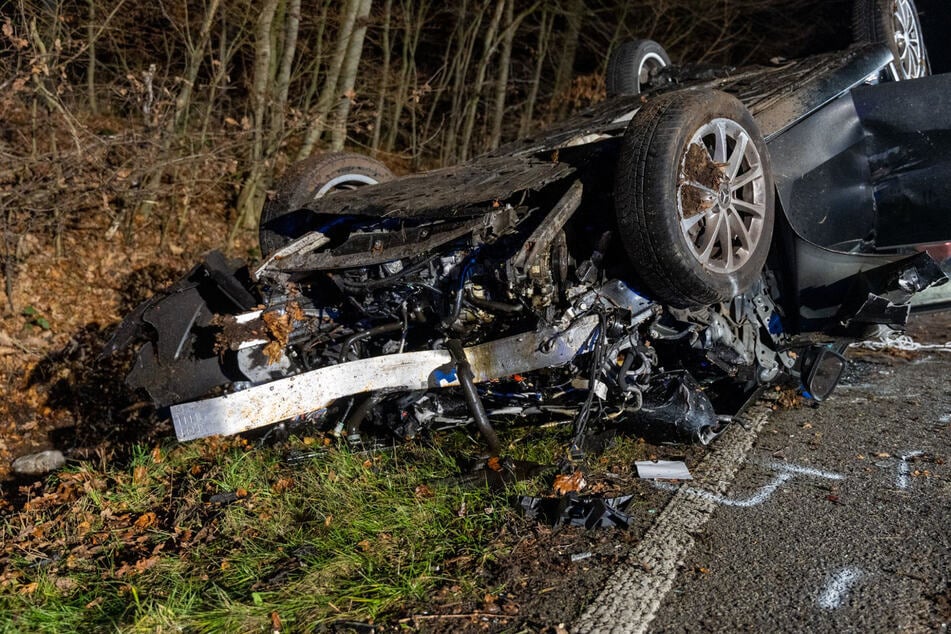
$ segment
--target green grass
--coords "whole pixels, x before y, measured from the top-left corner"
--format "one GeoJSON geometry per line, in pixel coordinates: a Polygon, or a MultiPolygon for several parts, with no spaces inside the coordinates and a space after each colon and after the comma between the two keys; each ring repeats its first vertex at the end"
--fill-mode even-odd
{"type": "MultiPolygon", "coordinates": [[[[84,464],[50,477],[42,495],[20,512],[3,517],[4,567],[0,580],[0,632],[135,631],[270,631],[273,615],[278,615],[285,631],[307,631],[336,620],[385,621],[409,605],[424,605],[440,588],[450,588],[461,597],[477,597],[489,590],[477,572],[488,562],[504,555],[505,546],[494,540],[502,526],[515,517],[508,498],[515,492],[537,492],[540,482],[521,482],[503,491],[438,483],[459,473],[448,451],[478,451],[463,435],[442,438],[438,449],[407,445],[372,454],[322,446],[321,441],[293,439],[280,448],[251,448],[239,441],[212,440],[137,450],[121,469],[84,464]],[[287,449],[315,450],[312,458],[291,465],[283,458],[287,449]],[[226,504],[210,503],[212,495],[237,491],[240,499],[226,504]]],[[[511,432],[507,453],[515,458],[550,463],[565,444],[552,433],[533,432],[529,440],[525,430],[511,432]]]]}

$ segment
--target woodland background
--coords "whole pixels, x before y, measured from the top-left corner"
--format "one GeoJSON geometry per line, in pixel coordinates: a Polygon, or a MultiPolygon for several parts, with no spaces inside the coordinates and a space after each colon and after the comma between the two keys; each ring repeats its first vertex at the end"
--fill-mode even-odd
{"type": "Polygon", "coordinates": [[[320,150],[345,148],[377,156],[399,173],[465,160],[603,98],[603,73],[611,50],[626,38],[650,37],[666,46],[674,60],[726,64],[763,62],[776,55],[791,57],[821,45],[832,48],[848,44],[848,14],[843,3],[804,0],[459,0],[448,4],[431,0],[192,0],[19,0],[0,3],[0,200],[4,278],[12,278],[23,258],[24,237],[39,232],[53,237],[58,254],[62,254],[62,233],[73,227],[98,223],[107,238],[145,223],[166,238],[213,214],[228,221],[228,239],[253,226],[270,185],[288,164],[320,150]]]}

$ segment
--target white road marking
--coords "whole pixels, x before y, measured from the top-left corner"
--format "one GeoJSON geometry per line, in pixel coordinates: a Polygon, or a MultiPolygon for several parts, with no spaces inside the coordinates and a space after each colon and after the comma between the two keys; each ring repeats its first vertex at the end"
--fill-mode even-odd
{"type": "Polygon", "coordinates": [[[817,606],[823,609],[830,610],[839,608],[842,604],[848,593],[854,584],[864,575],[860,569],[848,567],[841,570],[831,577],[823,590],[817,599],[817,606]]]}
{"type": "MultiPolygon", "coordinates": [[[[766,500],[783,484],[792,479],[797,475],[802,475],[833,480],[840,480],[845,477],[840,474],[804,466],[780,463],[773,463],[768,466],[779,473],[772,480],[748,497],[737,499],[731,498],[721,494],[694,487],[684,487],[685,491],[690,495],[709,500],[719,505],[732,507],[749,508],[760,504],[766,500]]],[[[676,490],[681,485],[665,482],[655,482],[654,485],[658,488],[666,490],[676,490]]]]}
{"type": "Polygon", "coordinates": [[[906,489],[910,486],[911,472],[908,461],[911,458],[923,455],[923,452],[919,450],[915,450],[901,455],[899,456],[898,473],[896,477],[896,486],[901,489],[906,489]]]}
{"type": "MultiPolygon", "coordinates": [[[[676,493],[640,542],[628,561],[619,566],[597,597],[570,628],[572,632],[597,633],[644,633],[659,610],[662,600],[672,587],[677,575],[677,563],[694,545],[694,538],[715,510],[716,504],[713,500],[692,495],[682,487],[676,493]]],[[[694,470],[696,486],[714,495],[722,495],[726,491],[766,421],[770,410],[765,407],[756,407],[745,415],[748,426],[734,425],[722,435],[705,458],[694,470]]]]}

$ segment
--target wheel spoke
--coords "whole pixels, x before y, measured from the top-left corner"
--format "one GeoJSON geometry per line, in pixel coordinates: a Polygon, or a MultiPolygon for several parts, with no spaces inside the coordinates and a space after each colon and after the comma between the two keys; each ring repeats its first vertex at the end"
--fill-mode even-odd
{"type": "Polygon", "coordinates": [[[727,133],[724,125],[718,122],[715,127],[715,144],[713,158],[714,162],[719,163],[726,163],[727,159],[727,133]]]}
{"type": "Polygon", "coordinates": [[[743,248],[750,252],[753,250],[752,239],[746,226],[741,216],[735,209],[730,209],[730,220],[734,233],[738,238],[743,248]]]}
{"type": "Polygon", "coordinates": [[[714,212],[712,208],[701,214],[696,214],[681,221],[681,227],[685,234],[693,229],[701,220],[707,220],[708,226],[713,220],[714,212]]]}
{"type": "Polygon", "coordinates": [[[723,213],[715,215],[712,227],[710,222],[707,223],[706,240],[702,248],[698,259],[703,265],[709,262],[713,249],[716,244],[719,231],[723,218],[723,213]]]}
{"type": "Polygon", "coordinates": [[[698,214],[688,218],[681,221],[681,225],[682,231],[686,234],[692,230],[697,224],[705,218],[706,215],[698,214]]]}
{"type": "Polygon", "coordinates": [[[735,192],[750,183],[763,176],[762,165],[757,165],[740,176],[739,176],[731,183],[730,188],[731,192],[735,192]]]}
{"type": "Polygon", "coordinates": [[[742,210],[743,211],[758,218],[763,218],[765,215],[765,204],[763,203],[750,202],[738,199],[733,199],[733,205],[735,209],[739,214],[742,210]]]}
{"type": "Polygon", "coordinates": [[[899,10],[898,14],[898,19],[903,31],[907,31],[910,16],[909,13],[909,5],[905,2],[899,2],[898,6],[899,10]]]}
{"type": "Polygon", "coordinates": [[[725,262],[727,270],[733,269],[733,252],[731,222],[729,221],[728,212],[724,211],[721,215],[723,218],[719,224],[719,231],[720,259],[725,262]]]}
{"type": "Polygon", "coordinates": [[[898,10],[893,16],[897,25],[899,30],[903,32],[905,30],[904,11],[903,7],[899,4],[898,10]]]}
{"type": "Polygon", "coordinates": [[[727,177],[731,180],[735,178],[739,172],[746,152],[747,145],[749,141],[749,137],[744,133],[740,133],[728,162],[727,173],[727,177]]]}
{"type": "Polygon", "coordinates": [[[698,182],[694,180],[682,180],[682,186],[689,186],[697,189],[708,195],[712,199],[716,199],[717,192],[709,187],[698,182]]]}

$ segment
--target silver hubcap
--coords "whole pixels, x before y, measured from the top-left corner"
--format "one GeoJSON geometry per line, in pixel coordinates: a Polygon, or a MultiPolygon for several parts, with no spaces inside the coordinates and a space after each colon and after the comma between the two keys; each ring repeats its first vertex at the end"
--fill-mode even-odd
{"type": "Polygon", "coordinates": [[[678,191],[680,227],[691,253],[707,271],[726,274],[736,272],[749,261],[762,237],[766,211],[766,180],[761,157],[749,134],[741,125],[730,119],[717,118],[704,125],[693,135],[682,158],[678,191]]]}
{"type": "Polygon", "coordinates": [[[315,200],[335,191],[349,191],[365,185],[373,185],[378,184],[378,180],[362,174],[352,173],[336,177],[323,185],[314,195],[315,200]]]}
{"type": "Polygon", "coordinates": [[[920,34],[920,28],[918,16],[912,0],[893,0],[892,5],[892,22],[894,38],[897,49],[899,70],[902,79],[910,79],[924,76],[926,72],[924,49],[920,34]]]}
{"type": "Polygon", "coordinates": [[[638,71],[638,78],[639,88],[642,92],[648,88],[652,75],[666,66],[664,59],[656,53],[651,52],[646,54],[641,61],[638,71]]]}

